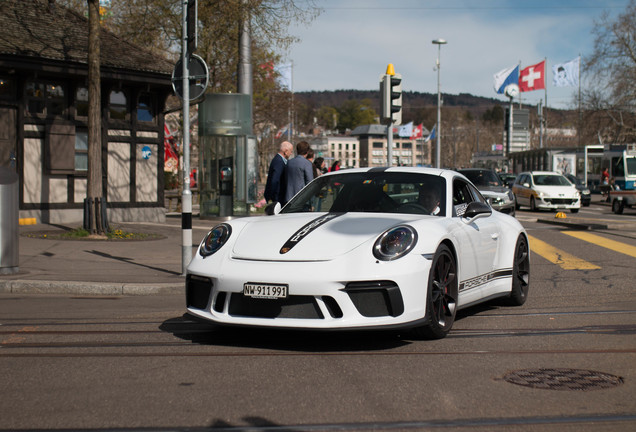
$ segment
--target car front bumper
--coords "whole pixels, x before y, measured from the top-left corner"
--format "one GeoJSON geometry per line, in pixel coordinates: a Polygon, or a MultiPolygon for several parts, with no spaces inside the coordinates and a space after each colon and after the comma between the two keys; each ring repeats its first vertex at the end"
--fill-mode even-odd
{"type": "Polygon", "coordinates": [[[188,314],[223,325],[316,329],[340,329],[413,326],[425,320],[427,284],[431,261],[429,256],[414,254],[392,262],[372,260],[364,264],[343,261],[303,262],[271,262],[224,259],[221,266],[211,266],[202,259],[195,258],[189,267],[186,282],[186,300],[188,314]],[[283,299],[247,297],[243,293],[243,285],[248,282],[255,283],[282,284],[288,286],[288,296],[283,299]]]}

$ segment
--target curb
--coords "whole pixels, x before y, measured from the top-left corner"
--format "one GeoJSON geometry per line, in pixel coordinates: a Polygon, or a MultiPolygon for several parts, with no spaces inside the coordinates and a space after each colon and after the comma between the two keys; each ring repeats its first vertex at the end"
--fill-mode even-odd
{"type": "Polygon", "coordinates": [[[133,296],[167,294],[184,294],[184,283],[180,284],[152,284],[130,283],[108,283],[65,281],[15,280],[8,281],[0,281],[0,293],[25,294],[71,294],[117,296],[133,296]]]}
{"type": "Polygon", "coordinates": [[[600,229],[609,229],[609,226],[607,224],[589,223],[583,223],[564,221],[560,220],[542,219],[537,219],[537,222],[547,224],[563,226],[572,228],[585,230],[600,229]]]}

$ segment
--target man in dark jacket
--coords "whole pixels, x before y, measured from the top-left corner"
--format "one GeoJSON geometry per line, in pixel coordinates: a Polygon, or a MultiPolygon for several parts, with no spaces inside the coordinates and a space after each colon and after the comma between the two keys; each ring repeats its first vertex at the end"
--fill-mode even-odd
{"type": "Polygon", "coordinates": [[[279,151],[272,160],[269,167],[267,179],[264,193],[264,197],[267,202],[280,202],[282,206],[286,203],[285,198],[285,189],[287,181],[287,161],[293,152],[293,146],[289,141],[285,141],[280,144],[279,151]]]}

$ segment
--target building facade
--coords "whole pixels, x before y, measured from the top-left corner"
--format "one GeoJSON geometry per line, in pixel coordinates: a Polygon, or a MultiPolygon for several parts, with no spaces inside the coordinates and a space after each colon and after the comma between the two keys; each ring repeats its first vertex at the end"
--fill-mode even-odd
{"type": "MultiPolygon", "coordinates": [[[[45,223],[62,223],[82,221],[87,188],[88,154],[88,70],[87,63],[88,20],[77,13],[45,0],[3,0],[0,5],[0,24],[4,30],[0,42],[0,165],[16,171],[19,178],[19,202],[20,218],[32,218],[45,223]]],[[[164,221],[165,217],[163,190],[164,140],[164,122],[163,111],[166,99],[172,91],[170,78],[173,64],[125,41],[103,29],[100,34],[101,66],[101,136],[102,188],[107,204],[109,221],[164,221]]]]}
{"type": "MultiPolygon", "coordinates": [[[[388,147],[386,130],[386,126],[380,125],[366,125],[355,128],[352,132],[352,136],[356,136],[359,141],[359,162],[361,167],[373,167],[386,166],[388,159],[388,147]]],[[[392,151],[392,166],[430,166],[431,162],[431,144],[423,139],[413,139],[400,137],[394,132],[392,151]]]]}

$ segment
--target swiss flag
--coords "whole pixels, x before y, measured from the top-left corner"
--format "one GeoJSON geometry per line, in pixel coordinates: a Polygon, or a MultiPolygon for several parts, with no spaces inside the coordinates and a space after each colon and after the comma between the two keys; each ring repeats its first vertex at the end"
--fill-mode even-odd
{"type": "Polygon", "coordinates": [[[419,124],[421,125],[416,126],[413,128],[413,132],[410,138],[411,139],[415,139],[422,138],[423,136],[423,124],[419,124]]]}
{"type": "Polygon", "coordinates": [[[521,92],[525,92],[529,91],[545,89],[545,60],[532,66],[529,66],[520,71],[519,80],[519,88],[521,92]]]}

